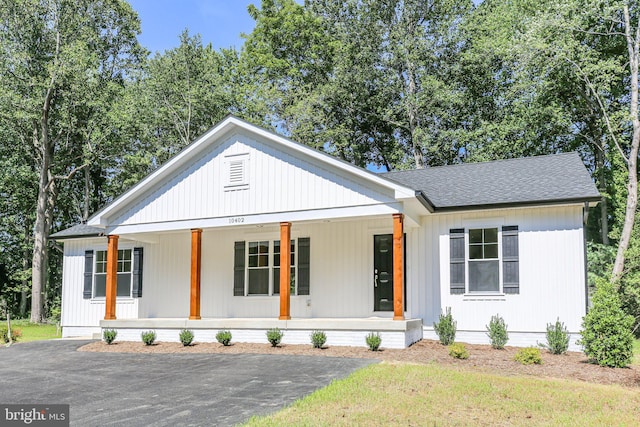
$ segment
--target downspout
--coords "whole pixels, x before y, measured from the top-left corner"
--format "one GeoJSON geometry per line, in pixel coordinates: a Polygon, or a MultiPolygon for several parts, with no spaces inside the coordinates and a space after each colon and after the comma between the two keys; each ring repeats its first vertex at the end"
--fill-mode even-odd
{"type": "Polygon", "coordinates": [[[583,246],[584,268],[585,294],[585,316],[589,310],[589,290],[588,277],[587,254],[587,233],[586,233],[589,211],[589,202],[584,202],[583,211],[583,246]]]}

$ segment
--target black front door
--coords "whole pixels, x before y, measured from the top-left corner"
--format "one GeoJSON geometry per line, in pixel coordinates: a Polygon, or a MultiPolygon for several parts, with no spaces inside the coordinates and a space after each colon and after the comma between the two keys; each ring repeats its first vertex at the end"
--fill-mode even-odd
{"type": "Polygon", "coordinates": [[[385,234],[383,235],[374,235],[374,311],[393,311],[393,234],[385,234]]]}

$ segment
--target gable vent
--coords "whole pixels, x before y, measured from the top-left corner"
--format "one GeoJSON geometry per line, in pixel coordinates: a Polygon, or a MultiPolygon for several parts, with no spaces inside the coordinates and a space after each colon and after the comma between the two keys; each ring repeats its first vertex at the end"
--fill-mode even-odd
{"type": "Polygon", "coordinates": [[[225,190],[236,190],[245,189],[249,187],[248,176],[248,164],[249,154],[242,154],[240,155],[234,155],[225,157],[225,190]]]}

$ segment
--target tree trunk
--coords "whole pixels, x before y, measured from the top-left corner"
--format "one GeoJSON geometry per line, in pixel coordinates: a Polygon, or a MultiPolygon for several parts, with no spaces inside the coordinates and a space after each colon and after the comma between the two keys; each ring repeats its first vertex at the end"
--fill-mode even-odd
{"type": "MultiPolygon", "coordinates": [[[[19,314],[21,318],[26,318],[27,309],[28,295],[27,291],[28,287],[28,281],[26,276],[22,281],[20,297],[19,314]]],[[[28,230],[25,233],[25,249],[23,255],[23,264],[22,262],[23,270],[26,272],[29,267],[29,257],[30,255],[28,250],[26,244],[28,240],[28,230]]]]}
{"type": "Polygon", "coordinates": [[[635,34],[633,35],[628,5],[624,5],[625,31],[629,56],[629,65],[631,73],[630,108],[630,112],[633,128],[633,134],[631,144],[631,148],[627,162],[628,173],[626,210],[623,228],[612,273],[612,280],[616,281],[622,276],[624,269],[625,253],[628,248],[635,221],[635,216],[638,199],[637,165],[640,143],[640,119],[638,115],[638,71],[640,39],[640,22],[635,34]]]}
{"type": "Polygon", "coordinates": [[[417,132],[417,120],[416,118],[417,114],[415,100],[417,89],[415,74],[415,66],[409,61],[407,61],[407,75],[408,79],[407,96],[407,113],[411,138],[412,149],[416,168],[419,169],[425,168],[424,155],[416,134],[417,132]]]}
{"type": "Polygon", "coordinates": [[[46,274],[46,253],[48,240],[47,231],[47,212],[49,181],[48,174],[50,159],[48,145],[46,142],[47,137],[42,134],[40,143],[42,158],[42,163],[40,167],[36,213],[36,217],[34,229],[34,244],[32,264],[32,283],[31,322],[36,323],[40,323],[43,319],[42,315],[43,303],[42,295],[46,274]]]}
{"type": "MultiPolygon", "coordinates": [[[[605,161],[604,147],[599,145],[596,148],[596,165],[598,177],[598,185],[600,193],[604,193],[607,191],[606,186],[606,172],[604,166],[605,161]]],[[[600,205],[600,212],[601,240],[604,245],[609,245],[609,239],[608,235],[609,231],[608,226],[608,208],[607,199],[603,198],[599,205],[600,205]]]]}

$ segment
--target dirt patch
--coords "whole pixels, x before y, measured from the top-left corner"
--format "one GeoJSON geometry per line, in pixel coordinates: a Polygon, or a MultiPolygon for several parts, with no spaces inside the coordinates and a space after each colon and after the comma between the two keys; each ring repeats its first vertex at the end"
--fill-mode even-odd
{"type": "Polygon", "coordinates": [[[423,340],[406,349],[383,349],[374,353],[363,347],[345,347],[333,346],[315,350],[311,345],[284,345],[274,348],[267,344],[235,343],[226,347],[216,343],[199,343],[186,347],[179,343],[161,342],[148,347],[140,342],[116,342],[111,345],[98,341],[83,346],[78,351],[103,352],[149,353],[212,353],[229,354],[248,353],[363,358],[424,364],[433,363],[456,366],[465,369],[508,375],[525,375],[578,380],[588,382],[606,384],[616,384],[632,387],[640,387],[640,366],[634,365],[629,368],[619,369],[607,368],[589,363],[584,354],[577,352],[569,352],[563,355],[555,355],[542,351],[543,365],[524,366],[513,360],[518,348],[514,347],[507,347],[503,350],[496,350],[487,345],[477,345],[465,344],[471,356],[466,360],[458,360],[449,356],[447,348],[436,341],[423,340]]]}

